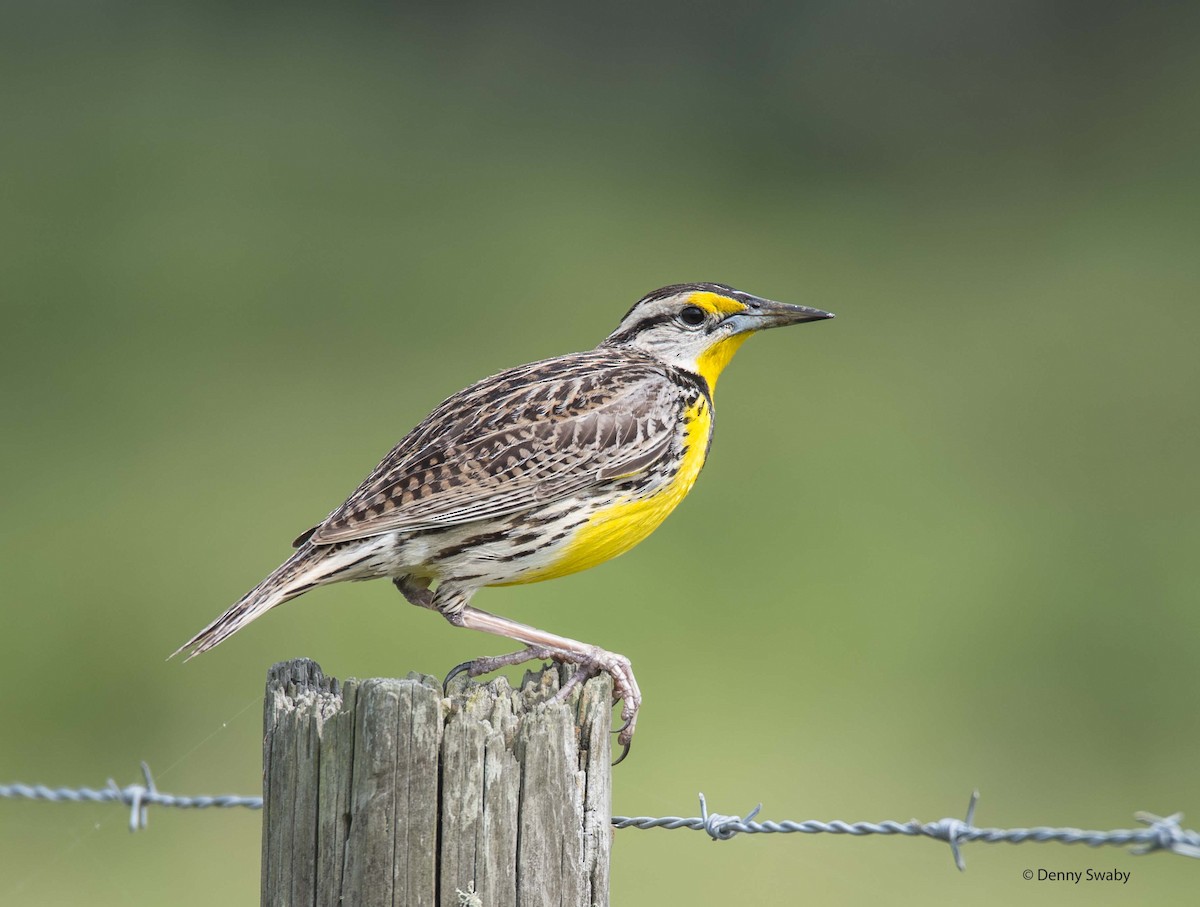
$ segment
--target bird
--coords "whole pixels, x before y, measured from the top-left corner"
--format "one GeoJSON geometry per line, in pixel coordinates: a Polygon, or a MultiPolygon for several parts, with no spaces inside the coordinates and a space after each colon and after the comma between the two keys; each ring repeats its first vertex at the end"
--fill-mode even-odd
{"type": "Polygon", "coordinates": [[[708,455],[714,428],[713,396],[720,374],[748,337],[765,329],[830,319],[834,315],[816,308],[771,301],[719,283],[697,282],[665,286],[641,297],[597,347],[503,370],[450,396],[397,443],[353,493],[324,520],[295,539],[292,556],[172,654],[188,651],[187,660],[211,649],[271,609],[318,587],[336,582],[388,578],[411,604],[437,611],[453,625],[507,637],[525,646],[520,651],[464,662],[450,673],[474,677],[531,660],[550,660],[576,666],[558,695],[603,672],[613,677],[613,700],[622,704],[618,741],[628,755],[642,698],[629,658],[487,612],[469,604],[479,588],[539,582],[585,570],[628,551],[655,530],[690,491],[708,455]]]}

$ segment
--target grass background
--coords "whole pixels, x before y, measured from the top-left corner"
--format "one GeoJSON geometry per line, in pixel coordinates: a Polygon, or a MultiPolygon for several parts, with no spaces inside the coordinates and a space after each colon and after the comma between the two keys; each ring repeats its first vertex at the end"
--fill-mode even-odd
{"type": "MultiPolygon", "coordinates": [[[[712,280],[838,313],[837,322],[761,336],[743,350],[720,385],[718,437],[699,487],[661,531],[620,561],[550,584],[482,592],[480,606],[628,654],[646,695],[635,752],[616,774],[615,813],[695,815],[699,789],[719,812],[742,813],[763,800],[765,818],[928,819],[960,814],[977,786],[983,825],[1129,826],[1134,810],[1200,813],[1196,551],[1200,538],[1197,202],[1196,10],[1177,5],[1050,2],[822,3],[582,6],[66,3],[6,5],[0,13],[0,388],[1,780],[96,786],[133,781],[142,758],[171,793],[254,793],[260,781],[260,685],[271,662],[308,654],[338,677],[433,672],[506,646],[410,608],[384,583],[323,589],[265,618],[213,653],[184,666],[163,657],[285,557],[289,540],[338,504],[380,456],[442,397],[501,367],[596,344],[640,294],[671,281],[712,280]]],[[[699,834],[620,831],[613,857],[613,903],[1032,903],[1176,902],[1197,883],[1191,861],[1052,846],[971,847],[961,876],[943,846],[895,839],[757,838],[715,845],[699,834]],[[1133,870],[1128,886],[1023,882],[1025,868],[1133,870]]],[[[154,812],[150,831],[130,838],[118,808],[0,802],[0,902],[28,904],[251,904],[257,899],[259,818],[254,812],[154,812]]]]}

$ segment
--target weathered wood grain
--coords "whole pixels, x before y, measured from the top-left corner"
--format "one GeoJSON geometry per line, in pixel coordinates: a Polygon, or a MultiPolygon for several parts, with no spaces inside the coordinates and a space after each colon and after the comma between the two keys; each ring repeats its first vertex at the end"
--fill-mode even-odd
{"type": "Polygon", "coordinates": [[[319,757],[322,726],[328,716],[335,713],[341,701],[335,689],[337,683],[326,679],[317,663],[304,659],[276,665],[269,671],[264,712],[264,785],[262,903],[266,905],[315,904],[317,862],[305,855],[316,852],[319,781],[319,757]]]}
{"type": "Polygon", "coordinates": [[[341,701],[336,711],[325,720],[320,742],[317,819],[316,890],[314,907],[341,907],[346,849],[352,811],[351,773],[344,770],[353,763],[355,724],[358,684],[350,679],[340,686],[341,701]]]}
{"type": "Polygon", "coordinates": [[[445,695],[435,678],[411,673],[407,678],[339,682],[325,677],[315,662],[300,660],[274,666],[269,673],[264,714],[264,813],[262,899],[263,905],[413,905],[417,907],[530,907],[541,905],[607,906],[611,823],[611,681],[595,678],[561,702],[553,699],[567,673],[558,667],[528,674],[517,692],[502,677],[487,684],[458,680],[445,695]]]}
{"type": "Polygon", "coordinates": [[[513,710],[512,692],[505,680],[500,679],[485,687],[473,684],[457,696],[443,742],[443,775],[440,907],[458,907],[473,894],[489,907],[516,907],[517,814],[521,780],[520,767],[510,749],[517,719],[513,710]]]}

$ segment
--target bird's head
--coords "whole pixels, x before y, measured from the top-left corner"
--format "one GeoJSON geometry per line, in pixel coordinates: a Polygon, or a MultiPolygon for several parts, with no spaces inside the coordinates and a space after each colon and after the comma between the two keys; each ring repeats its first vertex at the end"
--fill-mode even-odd
{"type": "Polygon", "coordinates": [[[832,314],[813,308],[771,301],[716,283],[691,283],[668,286],[651,292],[634,305],[601,346],[634,348],[669,364],[704,377],[710,389],[714,388],[718,377],[742,343],[753,333],[764,329],[833,318],[832,314]]]}

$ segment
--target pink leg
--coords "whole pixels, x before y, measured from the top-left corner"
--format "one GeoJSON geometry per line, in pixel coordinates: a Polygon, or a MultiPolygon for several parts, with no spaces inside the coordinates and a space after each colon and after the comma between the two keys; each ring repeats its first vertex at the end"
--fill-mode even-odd
{"type": "Polygon", "coordinates": [[[582,680],[603,673],[611,674],[614,684],[613,699],[623,701],[622,716],[624,723],[618,730],[618,741],[625,750],[616,762],[622,761],[627,754],[635,730],[637,715],[642,698],[628,658],[598,647],[554,634],[468,606],[443,614],[454,625],[506,637],[526,644],[528,648],[518,653],[479,659],[456,667],[450,676],[465,671],[473,677],[504,667],[532,660],[546,659],[579,665],[579,669],[560,692],[563,696],[582,680]]]}

